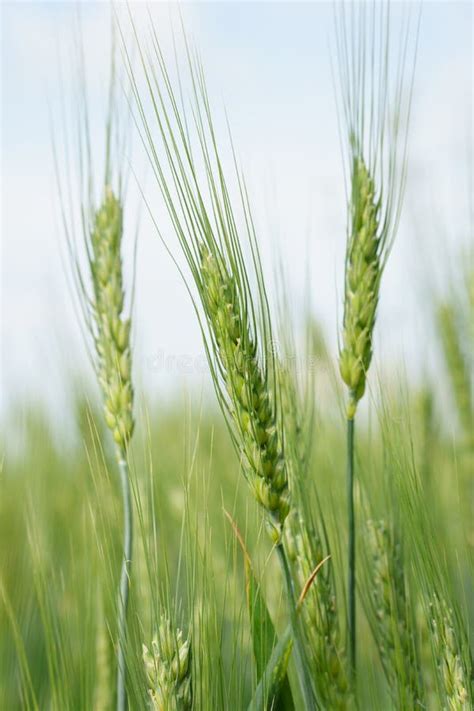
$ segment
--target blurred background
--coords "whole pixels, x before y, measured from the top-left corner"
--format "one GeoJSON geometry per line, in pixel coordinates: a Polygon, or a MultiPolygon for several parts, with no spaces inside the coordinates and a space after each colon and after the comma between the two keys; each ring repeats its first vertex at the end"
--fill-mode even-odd
{"type": "MultiPolygon", "coordinates": [[[[292,306],[298,311],[304,298],[305,280],[308,274],[314,313],[324,328],[330,352],[337,352],[337,328],[341,318],[346,209],[336,104],[331,68],[333,12],[332,3],[181,3],[130,3],[138,27],[151,12],[166,52],[173,53],[173,27],[178,55],[183,50],[179,27],[180,13],[203,58],[217,121],[223,122],[227,110],[239,159],[246,174],[269,279],[280,253],[288,273],[292,306]]],[[[101,156],[110,54],[110,8],[106,2],[2,2],[2,91],[1,414],[4,419],[13,404],[41,401],[65,423],[71,376],[91,377],[71,298],[52,155],[52,136],[58,140],[77,97],[78,35],[82,37],[87,78],[92,139],[101,156]]],[[[409,144],[408,178],[402,222],[385,277],[377,329],[376,368],[403,369],[415,380],[428,368],[437,368],[429,310],[433,293],[443,293],[461,261],[470,257],[472,145],[472,6],[470,2],[427,2],[423,4],[409,144]]],[[[206,388],[209,381],[199,333],[187,292],[139,199],[143,189],[157,218],[160,213],[159,195],[133,129],[131,145],[122,161],[132,167],[126,210],[129,250],[139,222],[135,315],[135,374],[147,394],[173,400],[177,392],[206,388]]],[[[119,3],[116,8],[126,35],[130,30],[126,8],[119,3]]],[[[176,245],[163,217],[164,237],[176,254],[176,245]]]]}

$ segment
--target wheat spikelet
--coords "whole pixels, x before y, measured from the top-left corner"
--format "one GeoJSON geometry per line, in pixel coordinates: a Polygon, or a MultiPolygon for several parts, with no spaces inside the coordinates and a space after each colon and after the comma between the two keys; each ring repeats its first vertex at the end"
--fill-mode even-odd
{"type": "Polygon", "coordinates": [[[361,3],[351,6],[341,3],[341,9],[336,14],[336,40],[341,88],[340,107],[343,120],[346,161],[349,188],[344,287],[344,309],[339,361],[340,374],[349,391],[346,409],[347,425],[347,467],[346,471],[348,535],[348,606],[349,652],[353,677],[356,673],[356,535],[354,495],[355,469],[354,465],[355,433],[354,420],[358,404],[365,392],[368,371],[372,358],[373,335],[382,275],[398,226],[406,176],[406,149],[407,127],[410,114],[411,91],[405,92],[407,60],[416,57],[416,42],[411,46],[409,17],[403,22],[395,57],[392,50],[392,35],[390,3],[361,3]]]}
{"type": "Polygon", "coordinates": [[[143,657],[148,685],[148,691],[153,711],[190,711],[192,706],[191,663],[191,648],[189,640],[183,640],[183,634],[180,629],[174,630],[168,618],[163,615],[157,635],[153,640],[151,646],[151,651],[143,644],[143,657]]]}
{"type": "Polygon", "coordinates": [[[63,206],[64,225],[74,281],[84,325],[93,343],[94,353],[89,352],[103,396],[105,421],[114,436],[123,507],[123,529],[122,562],[117,600],[118,663],[117,668],[117,711],[127,711],[126,674],[127,616],[132,554],[133,519],[128,457],[128,446],[134,430],[131,345],[130,340],[131,320],[124,315],[125,299],[121,253],[123,233],[122,183],[123,179],[119,164],[115,165],[114,151],[121,145],[124,138],[118,128],[118,108],[116,96],[115,51],[112,47],[108,112],[105,134],[105,175],[102,194],[98,207],[95,201],[95,181],[90,149],[90,131],[87,107],[80,111],[78,144],[80,165],[80,213],[86,259],[81,256],[74,223],[74,212],[69,220],[66,213],[69,202],[65,199],[57,155],[56,164],[58,188],[63,206]]]}
{"type": "Polygon", "coordinates": [[[343,119],[347,174],[349,180],[347,241],[346,248],[343,329],[339,363],[342,379],[349,389],[348,418],[353,419],[359,402],[365,391],[367,373],[371,362],[373,333],[379,296],[381,276],[397,230],[403,198],[406,173],[406,143],[411,101],[410,66],[416,55],[416,34],[412,44],[409,17],[400,33],[397,53],[394,57],[390,7],[386,2],[372,5],[362,4],[356,8],[349,8],[342,4],[336,16],[337,51],[341,84],[340,107],[343,119]]]}
{"type": "MultiPolygon", "coordinates": [[[[309,495],[312,482],[309,477],[311,458],[311,444],[314,431],[314,408],[312,400],[314,389],[314,372],[311,368],[300,377],[292,361],[292,357],[295,352],[295,341],[290,325],[290,314],[287,302],[283,302],[281,321],[281,340],[284,345],[283,363],[279,363],[279,384],[285,417],[285,455],[292,498],[291,510],[286,520],[283,539],[296,589],[303,591],[313,572],[321,562],[329,557],[330,551],[322,507],[318,506],[317,525],[312,514],[314,502],[309,495]]],[[[346,650],[340,636],[340,611],[337,605],[334,576],[329,563],[319,570],[304,598],[304,603],[301,607],[302,626],[308,652],[308,661],[317,696],[323,707],[341,711],[348,708],[351,698],[351,688],[348,674],[346,650]]],[[[308,318],[307,327],[307,358],[316,354],[326,357],[324,339],[317,323],[308,318]]]]}
{"type": "Polygon", "coordinates": [[[134,424],[132,411],[133,403],[133,393],[131,375],[130,318],[123,318],[124,298],[121,255],[122,227],[122,206],[110,188],[106,188],[103,202],[95,214],[90,241],[92,253],[90,263],[93,282],[94,301],[92,305],[95,327],[94,338],[98,362],[97,369],[104,400],[105,419],[121,452],[125,452],[133,432],[134,424]]]}
{"type": "Polygon", "coordinates": [[[421,681],[420,663],[415,642],[414,627],[411,614],[404,573],[401,546],[393,531],[388,528],[384,521],[368,520],[367,525],[367,534],[366,538],[370,560],[369,568],[371,575],[369,590],[373,629],[382,662],[397,708],[412,709],[423,707],[424,696],[421,681]]]}
{"type": "MultiPolygon", "coordinates": [[[[318,696],[325,708],[341,711],[349,707],[351,692],[345,650],[340,638],[339,619],[332,574],[323,568],[318,573],[306,597],[301,613],[309,651],[309,659],[318,696]]],[[[309,530],[303,517],[296,512],[292,512],[289,516],[285,528],[285,544],[294,577],[299,589],[303,589],[311,573],[319,562],[325,558],[323,544],[315,529],[309,530]]]]}
{"type": "Polygon", "coordinates": [[[372,341],[378,300],[381,273],[380,240],[378,234],[380,205],[375,196],[374,181],[361,157],[356,157],[354,161],[352,180],[352,194],[351,207],[352,225],[347,247],[343,328],[343,346],[340,353],[340,371],[343,380],[349,388],[350,396],[346,414],[350,420],[354,417],[358,402],[365,392],[366,378],[372,356],[372,341]]]}
{"type": "Polygon", "coordinates": [[[443,699],[443,708],[447,711],[469,711],[472,707],[473,696],[472,691],[472,684],[464,655],[457,638],[453,610],[449,608],[445,600],[436,595],[430,606],[430,611],[433,655],[438,667],[439,684],[443,699]]]}
{"type": "Polygon", "coordinates": [[[275,539],[279,540],[282,526],[289,510],[288,479],[276,417],[257,355],[257,348],[254,342],[239,299],[239,293],[220,255],[203,246],[201,250],[204,307],[215,340],[220,372],[225,384],[230,400],[230,412],[240,439],[240,447],[245,459],[247,477],[257,500],[268,513],[275,539]]]}
{"type": "Polygon", "coordinates": [[[118,647],[117,710],[125,711],[127,703],[125,660],[127,633],[127,615],[132,553],[132,505],[127,456],[127,450],[134,428],[133,409],[133,393],[131,373],[130,319],[124,317],[124,295],[121,252],[123,229],[123,214],[121,202],[106,184],[101,205],[94,213],[88,241],[88,254],[92,284],[92,298],[88,299],[92,313],[88,322],[94,342],[96,353],[96,370],[104,401],[105,421],[113,434],[118,462],[123,504],[123,555],[117,609],[118,647]]]}

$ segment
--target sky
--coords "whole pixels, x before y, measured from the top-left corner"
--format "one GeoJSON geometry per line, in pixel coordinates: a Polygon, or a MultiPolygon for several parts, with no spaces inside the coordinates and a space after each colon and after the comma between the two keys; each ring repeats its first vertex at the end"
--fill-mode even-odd
{"type": "MultiPolygon", "coordinates": [[[[202,57],[217,122],[222,127],[227,111],[238,156],[249,185],[251,200],[269,278],[279,253],[288,272],[288,292],[296,312],[301,307],[308,273],[314,313],[324,326],[330,347],[336,352],[338,323],[341,317],[346,210],[341,155],[331,63],[333,4],[318,2],[197,2],[180,4],[184,23],[202,57]]],[[[73,126],[71,110],[78,91],[76,52],[78,4],[70,2],[2,2],[1,315],[1,413],[23,401],[40,400],[59,411],[67,401],[72,376],[91,375],[67,277],[67,263],[53,163],[52,138],[60,145],[64,125],[73,126]]],[[[417,378],[433,360],[433,335],[429,325],[432,290],[446,290],[450,275],[473,234],[469,198],[472,157],[472,4],[452,1],[423,3],[410,134],[407,188],[401,225],[385,275],[377,327],[376,348],[378,367],[396,365],[417,378]]],[[[143,190],[157,218],[161,216],[157,189],[137,138],[123,160],[132,167],[126,206],[127,230],[125,252],[130,257],[137,222],[139,226],[135,310],[135,369],[142,388],[157,397],[172,397],[178,389],[200,387],[207,378],[199,330],[186,289],[139,199],[143,190]]],[[[108,3],[79,2],[94,149],[100,154],[110,52],[110,9],[108,3]]],[[[165,54],[172,54],[172,28],[180,24],[177,4],[130,3],[144,43],[147,37],[147,9],[154,19],[165,54]]],[[[163,216],[165,239],[177,255],[177,246],[163,216]]],[[[122,5],[117,8],[127,35],[127,18],[122,5]]],[[[61,152],[61,169],[67,172],[66,154],[61,152]]],[[[178,58],[183,57],[183,47],[178,35],[178,58]]],[[[230,155],[226,139],[222,151],[230,155]]]]}

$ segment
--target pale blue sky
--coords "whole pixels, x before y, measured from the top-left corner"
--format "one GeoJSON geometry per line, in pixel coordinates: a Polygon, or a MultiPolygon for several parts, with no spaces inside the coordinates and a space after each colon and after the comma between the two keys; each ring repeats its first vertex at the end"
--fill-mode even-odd
{"type": "MultiPolygon", "coordinates": [[[[225,101],[238,151],[248,177],[259,230],[266,254],[272,253],[277,239],[291,276],[291,288],[296,304],[302,295],[307,240],[310,245],[310,264],[315,311],[325,324],[332,348],[336,347],[336,313],[340,308],[345,230],[345,211],[340,152],[328,51],[332,35],[332,5],[328,3],[195,3],[181,5],[185,23],[202,53],[217,114],[225,101]]],[[[2,396],[4,406],[25,394],[57,400],[67,376],[83,363],[83,351],[61,264],[58,202],[54,187],[48,104],[57,116],[60,97],[71,97],[76,81],[72,66],[76,3],[12,2],[2,4],[2,396]]],[[[424,2],[421,28],[404,218],[385,279],[378,331],[379,361],[406,362],[408,369],[417,372],[430,350],[430,335],[426,325],[426,274],[434,266],[442,283],[444,267],[470,238],[468,180],[472,135],[472,6],[466,2],[424,2]]],[[[153,366],[160,354],[199,357],[203,349],[186,292],[166,254],[145,218],[140,232],[137,291],[137,370],[147,390],[172,392],[184,379],[177,366],[165,372],[153,366]]],[[[91,116],[94,127],[101,126],[109,53],[107,3],[83,2],[80,8],[91,90],[91,116]]],[[[165,49],[170,46],[170,16],[176,20],[176,6],[150,3],[165,49]]],[[[133,154],[138,178],[153,201],[156,192],[138,148],[133,154]]],[[[130,225],[135,221],[137,192],[132,185],[129,212],[130,225]]],[[[189,386],[200,386],[202,374],[196,373],[184,377],[189,386]]],[[[140,25],[144,18],[144,4],[131,3],[140,25]]]]}

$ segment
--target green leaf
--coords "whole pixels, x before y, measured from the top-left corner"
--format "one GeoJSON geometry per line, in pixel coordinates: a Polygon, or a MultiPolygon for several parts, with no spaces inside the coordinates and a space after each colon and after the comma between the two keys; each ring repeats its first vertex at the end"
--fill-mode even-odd
{"type": "Polygon", "coordinates": [[[265,711],[268,709],[294,709],[294,705],[289,686],[287,674],[288,665],[293,645],[292,632],[292,628],[289,624],[273,651],[261,677],[254,695],[248,707],[248,711],[265,711]],[[274,703],[272,699],[276,699],[274,703]]]}

